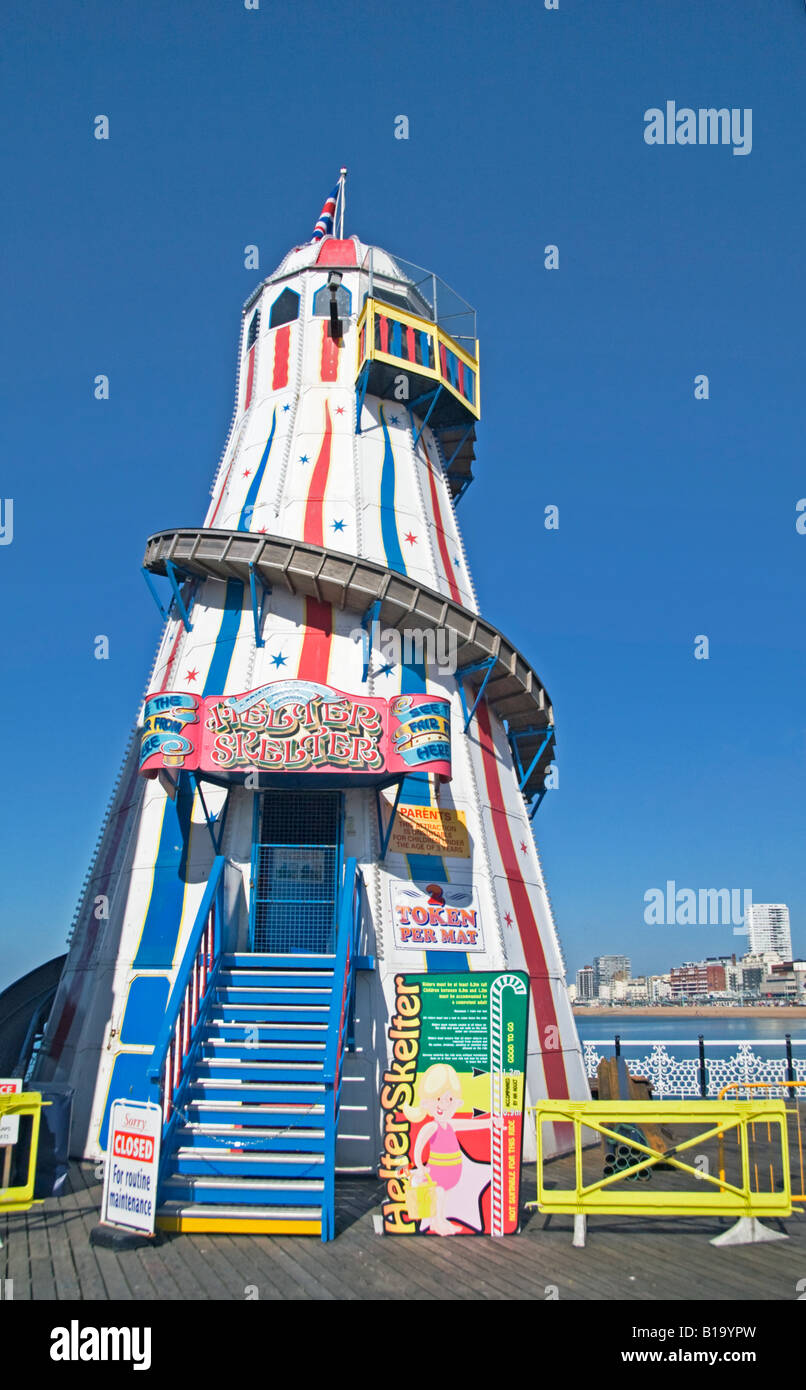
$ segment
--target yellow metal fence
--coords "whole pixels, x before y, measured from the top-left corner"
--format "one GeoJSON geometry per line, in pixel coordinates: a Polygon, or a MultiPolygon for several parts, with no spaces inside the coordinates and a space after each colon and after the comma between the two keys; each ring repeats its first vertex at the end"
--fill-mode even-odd
{"type": "Polygon", "coordinates": [[[21,1092],[7,1095],[0,1095],[0,1125],[7,1118],[18,1117],[21,1121],[27,1117],[32,1121],[30,1132],[26,1134],[20,1125],[20,1139],[16,1144],[0,1147],[0,1213],[26,1210],[33,1205],[35,1176],[42,1105],[47,1103],[38,1092],[21,1092]],[[13,1151],[22,1146],[24,1174],[18,1174],[18,1180],[14,1186],[8,1185],[12,1169],[13,1151]],[[27,1144],[27,1164],[25,1160],[24,1148],[27,1144]]]}
{"type": "Polygon", "coordinates": [[[537,1202],[532,1204],[545,1213],[628,1215],[710,1215],[724,1217],[785,1217],[793,1212],[787,1113],[783,1099],[738,1100],[725,1098],[715,1101],[580,1101],[546,1100],[531,1108],[537,1131],[537,1202]],[[562,1184],[568,1165],[553,1164],[547,1175],[545,1157],[546,1126],[572,1125],[574,1145],[572,1181],[562,1184]],[[769,1187],[759,1180],[759,1162],[769,1164],[769,1187]],[[764,1141],[762,1158],[756,1138],[758,1128],[764,1141]],[[591,1130],[605,1142],[592,1147],[591,1130]],[[643,1131],[650,1131],[654,1142],[648,1142],[643,1131]]]}
{"type": "MultiPolygon", "coordinates": [[[[786,1106],[787,1125],[790,1159],[790,1172],[792,1189],[791,1198],[793,1203],[806,1204],[806,1186],[804,1182],[804,1136],[801,1109],[797,1102],[800,1094],[806,1104],[806,1081],[793,1081],[757,1082],[736,1081],[727,1084],[718,1092],[720,1101],[731,1092],[770,1092],[784,1089],[792,1093],[791,1099],[794,1103],[786,1106]]],[[[754,1179],[756,1190],[762,1185],[766,1185],[768,1160],[760,1160],[754,1154],[752,1158],[754,1179]]],[[[755,1149],[759,1137],[763,1142],[764,1132],[757,1136],[755,1122],[751,1122],[751,1141],[755,1149]]],[[[720,1172],[724,1170],[725,1157],[725,1137],[720,1140],[720,1172]]],[[[770,1181],[773,1176],[770,1170],[770,1181]]]]}

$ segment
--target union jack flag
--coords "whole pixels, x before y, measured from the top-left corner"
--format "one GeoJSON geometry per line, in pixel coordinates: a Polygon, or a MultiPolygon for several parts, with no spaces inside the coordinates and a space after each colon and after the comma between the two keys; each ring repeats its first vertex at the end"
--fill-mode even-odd
{"type": "Polygon", "coordinates": [[[340,185],[338,182],[326,200],[313,232],[312,240],[319,240],[333,234],[335,213],[340,189],[340,185]]]}

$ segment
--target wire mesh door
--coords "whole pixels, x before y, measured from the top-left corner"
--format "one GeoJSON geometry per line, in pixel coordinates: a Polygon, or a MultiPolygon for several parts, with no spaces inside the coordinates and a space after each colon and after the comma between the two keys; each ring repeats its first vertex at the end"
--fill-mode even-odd
{"type": "Polygon", "coordinates": [[[341,852],[341,797],[339,793],[269,792],[263,795],[257,814],[257,836],[253,852],[251,907],[251,938],[253,951],[272,953],[331,953],[335,935],[335,908],[341,852]]]}

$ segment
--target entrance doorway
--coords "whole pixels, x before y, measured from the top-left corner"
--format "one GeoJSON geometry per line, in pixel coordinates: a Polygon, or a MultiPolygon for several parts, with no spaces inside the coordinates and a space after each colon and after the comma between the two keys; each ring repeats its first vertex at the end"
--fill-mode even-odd
{"type": "Polygon", "coordinates": [[[334,950],[336,905],[342,860],[342,793],[335,791],[268,791],[255,798],[250,904],[250,946],[256,952],[279,954],[330,953],[334,950]]]}

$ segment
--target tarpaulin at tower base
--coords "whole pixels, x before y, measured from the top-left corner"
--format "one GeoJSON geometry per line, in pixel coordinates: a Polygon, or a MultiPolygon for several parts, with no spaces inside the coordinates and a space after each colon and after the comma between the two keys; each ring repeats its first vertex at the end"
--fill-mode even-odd
{"type": "Polygon", "coordinates": [[[511,1234],[518,1229],[529,981],[525,972],[396,975],[395,1004],[388,1028],[389,1060],[381,1088],[383,1151],[379,1173],[386,1186],[382,1217],[385,1234],[511,1234]]]}

